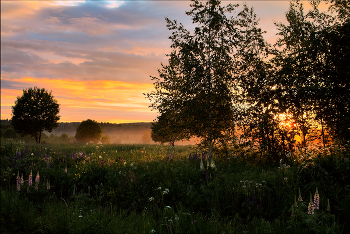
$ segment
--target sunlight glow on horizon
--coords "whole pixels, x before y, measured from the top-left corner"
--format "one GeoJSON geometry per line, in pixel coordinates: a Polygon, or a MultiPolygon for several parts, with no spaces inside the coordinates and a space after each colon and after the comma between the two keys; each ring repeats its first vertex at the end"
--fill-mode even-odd
{"type": "MultiPolygon", "coordinates": [[[[150,104],[143,94],[153,90],[153,84],[146,84],[106,80],[86,81],[68,80],[70,79],[54,80],[43,78],[25,77],[18,80],[18,82],[25,83],[25,87],[32,87],[45,88],[48,92],[52,91],[52,94],[60,105],[60,122],[79,122],[89,118],[101,122],[119,123],[142,122],[150,122],[156,117],[156,113],[151,111],[149,107],[150,104]]],[[[11,119],[11,108],[15,103],[17,96],[22,96],[24,90],[18,89],[1,89],[1,119],[11,119]]],[[[10,79],[2,78],[3,82],[10,79]]]]}

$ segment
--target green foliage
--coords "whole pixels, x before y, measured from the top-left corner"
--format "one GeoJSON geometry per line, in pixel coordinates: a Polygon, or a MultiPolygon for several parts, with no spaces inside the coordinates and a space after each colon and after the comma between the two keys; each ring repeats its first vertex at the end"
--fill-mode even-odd
{"type": "Polygon", "coordinates": [[[18,134],[16,132],[13,128],[7,128],[4,132],[4,133],[3,137],[7,139],[14,139],[18,138],[18,134]]]}
{"type": "Polygon", "coordinates": [[[78,143],[79,142],[90,142],[90,141],[94,142],[98,142],[100,139],[102,134],[102,130],[100,125],[95,121],[90,119],[87,120],[83,121],[82,121],[78,127],[76,133],[75,137],[78,143]]]}
{"type": "Polygon", "coordinates": [[[234,129],[232,104],[237,101],[235,94],[239,92],[238,85],[239,83],[234,73],[241,72],[235,69],[242,61],[237,51],[240,46],[249,49],[255,47],[255,43],[247,43],[247,39],[239,34],[249,34],[249,31],[254,30],[261,32],[261,30],[256,28],[256,20],[254,14],[247,14],[250,10],[246,7],[235,17],[228,17],[239,6],[230,4],[225,7],[221,6],[220,1],[212,0],[207,2],[195,1],[191,4],[192,9],[185,13],[192,17],[192,21],[196,26],[192,35],[183,25],[166,18],[168,29],[172,31],[171,38],[173,51],[169,55],[169,65],[162,65],[158,72],[160,77],[152,77],[156,91],[146,95],[152,103],[152,107],[160,112],[160,116],[154,127],[158,136],[162,135],[166,141],[173,141],[178,138],[182,139],[191,136],[196,136],[202,139],[202,147],[210,149],[208,154],[212,155],[213,145],[218,145],[226,147],[227,142],[232,141],[234,129]],[[168,131],[161,132],[162,127],[168,131]]]}
{"type": "Polygon", "coordinates": [[[206,153],[198,154],[188,147],[175,147],[174,157],[169,156],[169,146],[78,144],[50,145],[46,148],[39,148],[35,145],[11,144],[2,144],[1,165],[1,223],[2,233],[14,229],[19,233],[25,233],[38,231],[54,233],[58,232],[79,233],[91,232],[104,233],[135,233],[154,230],[159,233],[220,233],[224,232],[275,233],[342,233],[342,225],[348,231],[347,223],[349,204],[349,164],[341,157],[344,153],[341,149],[325,151],[302,151],[289,156],[285,162],[271,163],[265,157],[256,161],[257,152],[237,151],[227,158],[219,156],[211,159],[206,153]],[[315,211],[315,215],[309,215],[307,207],[310,193],[314,194],[317,187],[319,192],[320,210],[315,211]],[[299,194],[300,189],[303,201],[292,209],[299,194]],[[24,183],[17,187],[17,176],[24,178],[24,183]],[[40,180],[36,184],[36,177],[40,172],[40,180]],[[32,186],[28,181],[31,174],[32,186]],[[330,213],[328,209],[328,199],[330,206],[330,213]]]}
{"type": "Polygon", "coordinates": [[[102,144],[110,144],[111,142],[110,141],[110,137],[107,135],[103,136],[102,136],[101,140],[102,144]]]}
{"type": "Polygon", "coordinates": [[[70,141],[68,134],[63,133],[59,138],[59,142],[62,143],[69,143],[70,141]]]}
{"type": "Polygon", "coordinates": [[[272,60],[276,67],[274,75],[271,77],[275,86],[275,90],[272,97],[275,101],[281,110],[292,114],[294,119],[298,125],[305,141],[305,137],[309,132],[312,121],[318,121],[326,125],[331,132],[334,138],[344,141],[349,140],[349,111],[350,99],[349,74],[350,68],[348,62],[350,58],[349,47],[349,35],[350,21],[339,14],[341,12],[348,11],[349,7],[349,3],[345,1],[338,5],[339,1],[332,1],[331,8],[336,9],[336,12],[320,12],[318,8],[319,1],[312,1],[313,9],[305,14],[302,3],[296,1],[291,3],[289,11],[286,14],[287,24],[277,24],[280,37],[277,43],[275,58],[272,60]]]}
{"type": "Polygon", "coordinates": [[[51,131],[58,126],[58,120],[61,118],[58,116],[59,110],[59,105],[56,99],[53,98],[52,94],[47,92],[44,88],[40,89],[36,87],[23,90],[23,94],[21,97],[17,97],[15,104],[12,108],[12,112],[13,116],[11,120],[11,123],[15,130],[23,136],[30,135],[34,138],[37,143],[40,143],[41,139],[42,131],[51,131]]]}

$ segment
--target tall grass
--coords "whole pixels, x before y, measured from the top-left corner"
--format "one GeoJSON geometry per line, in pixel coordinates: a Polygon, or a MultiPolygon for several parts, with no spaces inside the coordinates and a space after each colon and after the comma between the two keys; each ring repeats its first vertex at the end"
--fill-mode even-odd
{"type": "Polygon", "coordinates": [[[350,188],[349,175],[349,164],[346,158],[347,152],[333,149],[316,151],[301,151],[288,156],[282,161],[273,163],[264,161],[264,157],[259,157],[259,152],[235,151],[224,157],[217,155],[211,159],[203,152],[196,152],[194,148],[183,146],[177,147],[174,155],[170,154],[171,150],[167,146],[74,144],[68,145],[31,145],[9,143],[1,145],[1,233],[198,233],[345,233],[349,231],[350,188]],[[316,188],[319,194],[319,209],[310,214],[310,196],[313,203],[316,188]],[[23,176],[24,180],[18,187],[17,180],[23,176]],[[35,178],[39,172],[40,180],[37,184],[35,178]],[[32,185],[27,181],[32,173],[32,185]]]}

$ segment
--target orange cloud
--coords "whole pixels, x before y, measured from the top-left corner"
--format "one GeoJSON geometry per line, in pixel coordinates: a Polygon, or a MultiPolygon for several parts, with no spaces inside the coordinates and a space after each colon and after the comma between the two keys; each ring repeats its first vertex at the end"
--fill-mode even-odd
{"type": "MultiPolygon", "coordinates": [[[[61,121],[67,122],[74,121],[81,121],[88,118],[91,118],[101,122],[113,122],[117,121],[130,122],[137,122],[141,121],[146,122],[151,121],[156,118],[156,113],[151,111],[149,107],[150,104],[143,94],[144,93],[152,92],[153,84],[146,84],[107,80],[87,81],[79,81],[67,79],[62,80],[42,78],[25,77],[21,79],[9,79],[3,78],[3,80],[14,84],[19,83],[25,83],[28,87],[32,87],[36,86],[51,91],[53,95],[60,105],[60,111],[61,121]]],[[[1,94],[1,119],[11,118],[11,106],[13,106],[17,96],[22,96],[22,90],[2,89],[1,94]]]]}

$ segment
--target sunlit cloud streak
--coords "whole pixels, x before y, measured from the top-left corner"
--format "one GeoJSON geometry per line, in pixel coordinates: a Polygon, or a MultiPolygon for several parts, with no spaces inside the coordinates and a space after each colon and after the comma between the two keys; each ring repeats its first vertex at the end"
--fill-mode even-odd
{"type": "Polygon", "coordinates": [[[41,78],[26,77],[18,80],[11,80],[4,78],[1,81],[3,89],[2,90],[2,114],[10,115],[13,102],[13,96],[17,97],[22,95],[21,86],[32,87],[36,86],[40,88],[45,87],[46,90],[51,91],[54,97],[60,105],[60,109],[61,121],[81,121],[85,119],[94,117],[100,121],[107,122],[113,122],[113,119],[123,119],[122,116],[129,116],[129,119],[124,118],[124,122],[151,121],[155,118],[155,114],[147,107],[151,104],[144,98],[143,93],[150,92],[153,88],[152,84],[134,83],[130,83],[119,81],[114,81],[98,80],[92,81],[60,80],[41,78]]]}

